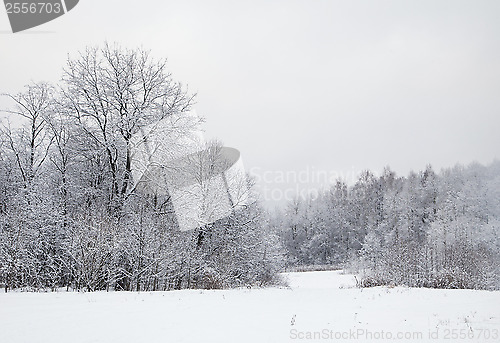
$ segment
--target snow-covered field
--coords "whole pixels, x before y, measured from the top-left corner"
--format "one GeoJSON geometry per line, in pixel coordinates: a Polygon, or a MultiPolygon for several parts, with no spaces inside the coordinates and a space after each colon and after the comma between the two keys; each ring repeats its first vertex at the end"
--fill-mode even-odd
{"type": "Polygon", "coordinates": [[[373,341],[428,342],[500,342],[500,292],[461,290],[442,290],[376,287],[368,289],[356,289],[353,276],[336,271],[286,273],[291,288],[247,289],[208,291],[190,290],[148,293],[106,292],[86,293],[16,293],[0,294],[0,343],[70,342],[120,342],[253,342],[360,342],[373,341]]]}

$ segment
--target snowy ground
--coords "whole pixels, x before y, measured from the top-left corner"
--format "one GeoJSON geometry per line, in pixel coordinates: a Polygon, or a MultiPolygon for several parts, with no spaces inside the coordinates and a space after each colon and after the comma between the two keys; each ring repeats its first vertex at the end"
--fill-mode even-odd
{"type": "Polygon", "coordinates": [[[102,292],[92,293],[17,293],[0,294],[0,343],[70,342],[120,342],[236,342],[359,342],[391,340],[397,342],[500,342],[500,292],[460,290],[442,290],[376,287],[369,289],[356,289],[353,277],[337,271],[286,273],[291,288],[247,289],[212,291],[189,290],[151,293],[102,292]]]}

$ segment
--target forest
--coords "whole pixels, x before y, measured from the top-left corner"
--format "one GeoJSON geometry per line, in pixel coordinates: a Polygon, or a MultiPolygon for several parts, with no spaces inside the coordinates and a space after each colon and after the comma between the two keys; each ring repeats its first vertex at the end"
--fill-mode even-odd
{"type": "MultiPolygon", "coordinates": [[[[2,94],[13,106],[1,110],[11,118],[2,122],[0,133],[0,286],[6,290],[46,291],[61,289],[84,291],[149,291],[197,288],[257,287],[282,284],[278,273],[293,267],[343,268],[359,275],[358,286],[397,285],[438,288],[500,289],[500,164],[457,166],[437,173],[430,167],[401,178],[387,167],[380,176],[366,170],[352,186],[340,180],[316,198],[298,198],[275,212],[264,209],[254,191],[247,206],[233,210],[230,216],[187,232],[179,231],[169,196],[140,192],[134,187],[131,158],[133,135],[153,122],[174,116],[188,116],[196,97],[171,77],[165,61],[153,59],[148,52],[141,49],[132,50],[106,44],[102,47],[88,48],[75,58],[68,58],[59,84],[31,83],[19,94],[2,94]]],[[[183,132],[192,128],[179,124],[171,130],[183,132]]],[[[252,179],[248,176],[248,188],[252,190],[252,179]]],[[[202,125],[186,121],[187,125],[202,125]]]]}
{"type": "Polygon", "coordinates": [[[244,208],[232,211],[228,217],[186,232],[179,231],[169,194],[144,193],[137,190],[132,180],[131,141],[135,132],[156,121],[175,116],[172,132],[181,133],[199,124],[182,118],[187,116],[196,97],[170,76],[165,61],[154,60],[148,51],[105,45],[101,47],[89,48],[73,59],[68,59],[60,84],[31,83],[19,94],[4,94],[14,106],[1,110],[9,115],[9,121],[2,122],[0,137],[0,284],[4,289],[41,290],[56,290],[60,288],[89,291],[106,290],[150,291],[189,288],[221,288],[275,283],[281,262],[278,238],[265,229],[263,211],[254,196],[244,208]],[[17,120],[23,125],[10,125],[17,120]]]}
{"type": "Polygon", "coordinates": [[[329,265],[343,267],[360,274],[359,286],[400,285],[416,287],[449,288],[500,289],[500,162],[496,161],[487,167],[476,163],[466,167],[458,165],[442,171],[438,174],[429,165],[424,171],[411,173],[406,177],[399,177],[387,167],[379,177],[368,171],[363,172],[356,183],[350,186],[340,181],[316,198],[293,201],[273,218],[272,225],[278,233],[287,253],[287,263],[294,266],[329,265]]]}

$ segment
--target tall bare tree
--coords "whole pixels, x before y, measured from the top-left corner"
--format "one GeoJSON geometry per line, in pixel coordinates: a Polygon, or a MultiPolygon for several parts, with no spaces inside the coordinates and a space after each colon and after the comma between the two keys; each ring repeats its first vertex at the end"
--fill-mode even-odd
{"type": "Polygon", "coordinates": [[[2,94],[11,99],[14,105],[13,109],[5,109],[3,112],[20,117],[25,120],[25,124],[18,132],[14,132],[9,125],[3,128],[9,147],[15,155],[17,165],[24,183],[25,187],[29,187],[38,171],[48,156],[50,146],[52,142],[51,136],[46,129],[47,124],[47,120],[52,110],[54,90],[48,83],[34,83],[29,85],[25,86],[26,90],[15,95],[7,94],[2,94]],[[18,140],[14,137],[16,133],[20,136],[18,140]]]}
{"type": "Polygon", "coordinates": [[[130,50],[114,45],[105,44],[103,48],[89,48],[74,59],[68,59],[63,78],[67,86],[63,95],[72,111],[72,116],[81,128],[102,150],[106,157],[112,180],[110,196],[113,209],[120,209],[131,185],[131,146],[130,142],[132,135],[146,125],[176,114],[189,111],[195,95],[190,95],[180,83],[174,81],[167,69],[165,60],[154,60],[148,51],[141,49],[130,50]]]}

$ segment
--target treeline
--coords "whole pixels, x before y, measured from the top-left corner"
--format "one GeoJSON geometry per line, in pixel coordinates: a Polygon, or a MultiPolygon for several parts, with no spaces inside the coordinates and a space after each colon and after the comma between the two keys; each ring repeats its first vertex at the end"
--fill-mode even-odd
{"type": "Polygon", "coordinates": [[[247,285],[262,285],[274,282],[280,261],[276,238],[264,230],[262,210],[255,201],[244,209],[234,210],[231,216],[189,232],[180,232],[168,195],[144,194],[134,189],[131,158],[131,137],[143,127],[171,116],[176,116],[172,129],[173,134],[181,135],[199,123],[181,120],[191,107],[194,97],[168,74],[165,62],[152,59],[148,52],[106,45],[102,48],[89,48],[76,58],[68,60],[61,83],[54,86],[43,83],[30,84],[19,95],[3,94],[11,100],[12,106],[4,110],[13,122],[23,123],[14,127],[4,120],[0,134],[0,286],[5,289],[52,290],[62,287],[78,290],[164,290],[188,288],[220,288],[247,285]]]}
{"type": "Polygon", "coordinates": [[[500,289],[500,161],[486,167],[476,164],[465,167],[459,166],[444,170],[438,175],[429,167],[418,173],[411,173],[406,177],[399,177],[388,168],[378,177],[367,170],[352,187],[340,181],[314,200],[296,201],[289,204],[286,210],[276,216],[273,224],[287,250],[288,264],[296,266],[330,264],[350,268],[362,275],[360,286],[387,285],[403,285],[419,287],[493,289],[500,289]]]}

